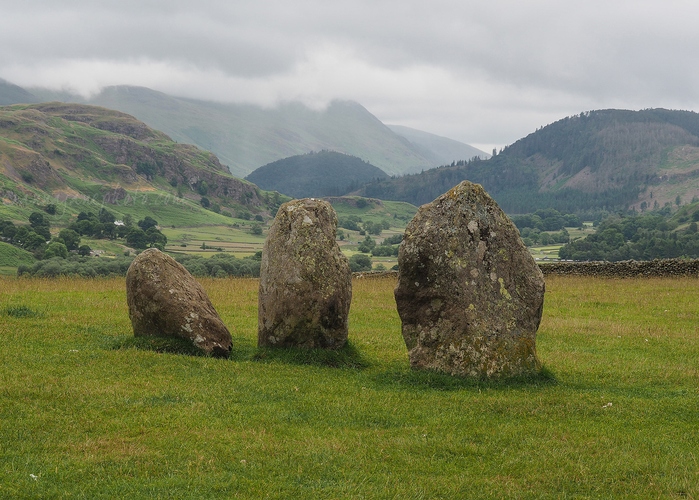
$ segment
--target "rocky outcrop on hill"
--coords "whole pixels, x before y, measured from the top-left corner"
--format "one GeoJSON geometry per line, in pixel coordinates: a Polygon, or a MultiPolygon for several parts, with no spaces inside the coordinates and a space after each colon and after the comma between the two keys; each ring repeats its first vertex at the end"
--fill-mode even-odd
{"type": "MultiPolygon", "coordinates": [[[[127,190],[169,190],[177,186],[185,197],[189,196],[197,201],[201,196],[216,197],[250,207],[259,207],[265,204],[258,188],[253,184],[231,176],[215,155],[191,145],[175,143],[166,135],[123,113],[93,106],[58,103],[11,106],[0,108],[0,135],[7,140],[0,149],[0,177],[4,176],[20,186],[43,191],[49,195],[77,192],[101,202],[94,186],[104,185],[104,195],[120,187],[127,190]]],[[[114,201],[111,194],[106,202],[114,201]]]]}

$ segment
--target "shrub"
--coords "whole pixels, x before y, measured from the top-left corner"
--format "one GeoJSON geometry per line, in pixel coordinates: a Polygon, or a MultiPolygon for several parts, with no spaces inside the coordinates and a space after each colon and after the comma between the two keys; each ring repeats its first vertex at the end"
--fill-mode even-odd
{"type": "Polygon", "coordinates": [[[354,272],[370,271],[372,268],[372,264],[371,259],[368,255],[362,254],[356,254],[349,258],[349,263],[351,271],[354,272]]]}
{"type": "Polygon", "coordinates": [[[57,241],[52,241],[47,247],[44,253],[44,259],[50,259],[56,257],[63,259],[66,259],[68,256],[68,250],[65,244],[57,241]]]}

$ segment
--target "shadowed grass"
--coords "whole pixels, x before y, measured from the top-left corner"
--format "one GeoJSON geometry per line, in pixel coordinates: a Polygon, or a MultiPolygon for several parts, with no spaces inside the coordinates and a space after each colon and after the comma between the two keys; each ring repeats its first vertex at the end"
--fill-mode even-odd
{"type": "Polygon", "coordinates": [[[112,348],[117,349],[137,349],[151,351],[159,353],[179,354],[193,356],[207,356],[207,353],[195,346],[190,340],[171,337],[146,336],[140,337],[121,337],[113,343],[112,348]]]}
{"type": "Polygon", "coordinates": [[[535,387],[552,385],[557,383],[555,375],[544,366],[539,373],[525,376],[496,379],[476,379],[472,377],[465,377],[453,376],[432,370],[413,370],[407,371],[401,370],[378,373],[373,379],[377,386],[383,386],[387,388],[398,388],[424,390],[436,390],[451,391],[463,389],[500,389],[523,388],[528,386],[535,387]]]}
{"type": "Polygon", "coordinates": [[[34,310],[27,306],[23,305],[19,305],[15,306],[8,306],[1,311],[6,315],[10,317],[19,318],[33,318],[42,317],[44,313],[34,310]]]}
{"type": "Polygon", "coordinates": [[[301,365],[311,365],[338,368],[362,369],[369,366],[368,362],[351,342],[348,341],[344,347],[335,350],[319,349],[287,348],[258,348],[257,352],[253,355],[252,359],[256,361],[267,362],[278,362],[301,365]]]}

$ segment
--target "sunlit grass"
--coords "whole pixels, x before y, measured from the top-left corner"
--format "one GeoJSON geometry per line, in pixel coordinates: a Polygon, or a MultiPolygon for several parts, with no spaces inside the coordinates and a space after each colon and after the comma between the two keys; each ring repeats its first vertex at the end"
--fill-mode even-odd
{"type": "Polygon", "coordinates": [[[699,305],[696,279],[609,280],[573,277],[547,277],[546,305],[537,343],[546,372],[539,378],[507,382],[484,382],[410,370],[393,297],[394,279],[354,279],[349,347],[339,352],[257,350],[257,279],[203,279],[202,283],[234,338],[231,360],[159,352],[157,347],[133,344],[122,279],[86,280],[1,279],[0,295],[0,497],[5,498],[542,498],[697,498],[699,494],[699,305]],[[40,314],[7,314],[8,309],[40,314]]]}

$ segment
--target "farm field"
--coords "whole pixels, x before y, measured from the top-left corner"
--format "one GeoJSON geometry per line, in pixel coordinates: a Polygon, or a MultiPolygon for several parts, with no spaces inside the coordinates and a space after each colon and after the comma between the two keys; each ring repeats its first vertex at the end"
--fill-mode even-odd
{"type": "Polygon", "coordinates": [[[338,352],[257,350],[257,279],[207,279],[201,281],[233,335],[234,349],[230,360],[174,354],[133,347],[123,279],[90,280],[1,278],[0,307],[0,498],[695,498],[699,498],[699,306],[696,279],[613,280],[548,276],[545,310],[536,345],[546,370],[538,378],[505,382],[475,381],[410,370],[392,295],[395,279],[355,279],[350,324],[350,346],[338,352]]]}

